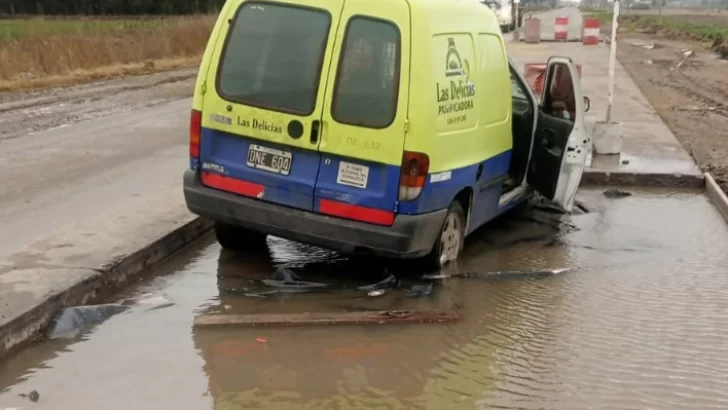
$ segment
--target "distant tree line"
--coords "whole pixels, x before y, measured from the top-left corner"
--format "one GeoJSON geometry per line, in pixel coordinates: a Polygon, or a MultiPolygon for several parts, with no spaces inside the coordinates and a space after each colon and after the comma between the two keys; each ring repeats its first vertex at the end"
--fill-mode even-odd
{"type": "Polygon", "coordinates": [[[219,10],[225,0],[0,0],[0,14],[11,15],[138,15],[177,15],[214,12],[219,10]]]}

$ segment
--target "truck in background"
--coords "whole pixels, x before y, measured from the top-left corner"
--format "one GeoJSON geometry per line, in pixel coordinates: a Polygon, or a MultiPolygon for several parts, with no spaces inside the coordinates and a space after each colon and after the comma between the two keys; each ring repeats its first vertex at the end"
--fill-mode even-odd
{"type": "Polygon", "coordinates": [[[520,5],[520,1],[514,0],[478,0],[483,4],[491,8],[496,15],[502,32],[507,33],[513,31],[522,25],[522,6],[520,5]]]}

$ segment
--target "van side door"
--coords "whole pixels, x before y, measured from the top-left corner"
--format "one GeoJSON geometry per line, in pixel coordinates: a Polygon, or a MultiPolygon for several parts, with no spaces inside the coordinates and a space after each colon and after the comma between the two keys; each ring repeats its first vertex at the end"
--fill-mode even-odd
{"type": "Polygon", "coordinates": [[[410,19],[409,5],[406,1],[371,0],[367,1],[347,1],[342,11],[334,54],[327,77],[320,143],[321,163],[315,191],[314,211],[344,218],[391,226],[398,204],[400,172],[403,155],[407,119],[409,75],[410,19]]]}
{"type": "Polygon", "coordinates": [[[327,77],[344,0],[280,0],[273,2],[258,0],[228,0],[224,10],[226,22],[222,27],[214,47],[206,57],[210,62],[205,84],[200,140],[201,182],[206,186],[293,208],[313,211],[315,185],[320,163],[319,136],[327,77]]]}
{"type": "Polygon", "coordinates": [[[575,65],[570,58],[557,56],[549,58],[533,143],[531,159],[527,177],[528,183],[546,197],[569,212],[571,211],[584,169],[589,146],[591,142],[585,126],[585,106],[579,75],[575,65]]]}

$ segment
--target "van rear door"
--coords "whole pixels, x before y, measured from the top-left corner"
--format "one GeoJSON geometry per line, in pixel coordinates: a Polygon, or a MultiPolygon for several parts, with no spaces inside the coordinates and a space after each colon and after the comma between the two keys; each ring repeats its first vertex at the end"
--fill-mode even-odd
{"type": "Polygon", "coordinates": [[[235,3],[225,8],[228,22],[221,32],[211,57],[210,67],[204,87],[200,157],[203,185],[305,210],[313,210],[314,189],[320,165],[319,145],[326,78],[333,52],[333,45],[344,0],[264,1],[228,0],[235,3]]]}
{"type": "Polygon", "coordinates": [[[582,92],[579,74],[572,60],[566,57],[551,57],[548,62],[545,85],[543,91],[532,149],[532,154],[527,177],[527,181],[546,197],[570,212],[583,174],[587,154],[591,141],[586,131],[584,99],[582,92]]]}
{"type": "Polygon", "coordinates": [[[409,75],[410,11],[407,1],[368,0],[364,1],[347,1],[344,6],[337,36],[336,52],[329,73],[322,119],[321,162],[315,193],[315,208],[317,212],[382,225],[392,225],[398,201],[400,175],[407,121],[409,75]]]}

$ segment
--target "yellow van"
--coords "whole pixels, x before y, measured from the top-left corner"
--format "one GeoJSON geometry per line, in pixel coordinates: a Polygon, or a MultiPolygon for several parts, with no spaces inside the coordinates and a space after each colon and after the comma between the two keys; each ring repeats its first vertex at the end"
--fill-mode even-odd
{"type": "Polygon", "coordinates": [[[437,267],[457,258],[466,235],[528,197],[535,190],[570,211],[591,143],[584,127],[585,102],[575,66],[569,58],[553,57],[549,60],[543,96],[536,98],[508,57],[494,11],[476,0],[227,0],[204,53],[194,93],[190,127],[190,165],[184,176],[184,193],[188,209],[215,222],[215,233],[222,247],[247,250],[264,244],[268,234],[339,251],[343,254],[418,259],[437,267]]]}

